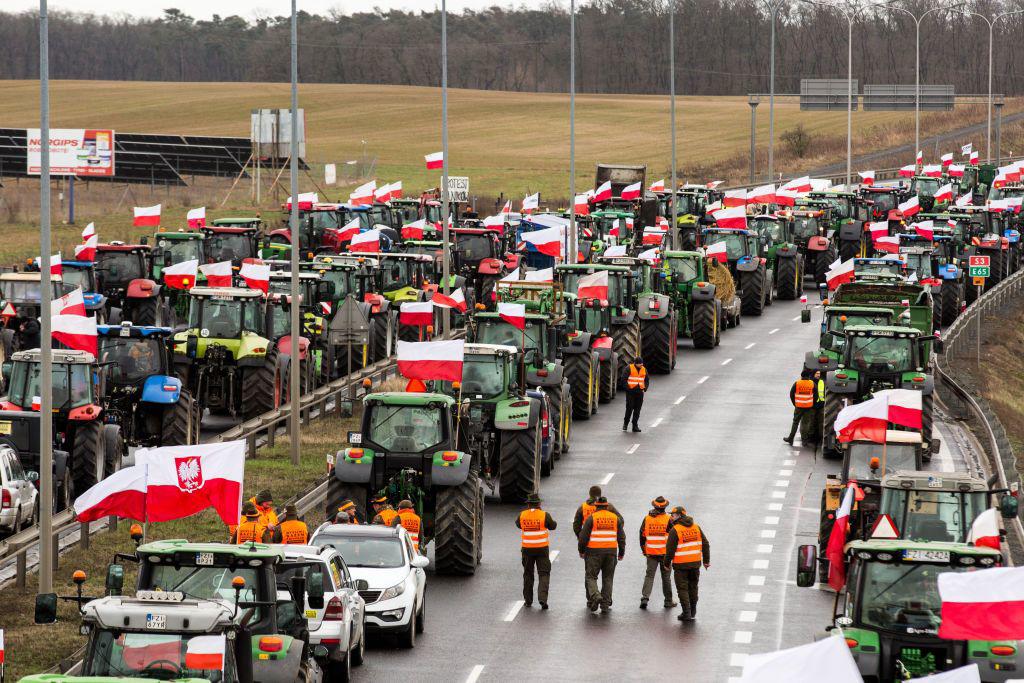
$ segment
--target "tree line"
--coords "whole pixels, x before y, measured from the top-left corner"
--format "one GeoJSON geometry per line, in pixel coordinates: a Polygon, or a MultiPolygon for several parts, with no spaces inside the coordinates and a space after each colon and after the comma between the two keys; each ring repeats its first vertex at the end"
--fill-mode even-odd
{"type": "MultiPolygon", "coordinates": [[[[51,77],[61,79],[164,81],[288,81],[290,18],[278,16],[249,21],[235,15],[199,21],[175,9],[167,9],[159,19],[144,19],[54,12],[50,17],[51,77]]],[[[440,82],[440,12],[377,11],[347,15],[300,14],[300,78],[305,82],[438,86],[440,82]]],[[[569,14],[563,3],[540,9],[493,7],[448,15],[449,85],[461,88],[547,92],[566,92],[569,78],[569,14]]],[[[764,0],[675,0],[677,91],[682,94],[740,95],[768,90],[770,22],[764,0]]],[[[654,0],[590,0],[577,9],[577,88],[581,93],[665,93],[669,87],[668,3],[654,0]]],[[[932,13],[921,22],[921,83],[954,85],[957,93],[982,93],[987,88],[988,26],[982,19],[962,13],[972,11],[989,16],[1017,8],[988,0],[973,0],[952,10],[932,13]]],[[[847,19],[835,8],[792,1],[777,13],[776,91],[798,92],[800,78],[843,78],[847,68],[847,19]]],[[[914,83],[915,24],[909,15],[894,10],[850,4],[843,7],[857,11],[853,29],[853,75],[862,84],[914,83]]],[[[0,79],[32,79],[38,75],[38,20],[34,13],[0,13],[0,79]]],[[[1002,18],[996,25],[994,90],[1012,95],[1021,92],[1021,78],[1010,66],[1019,63],[1024,14],[1002,18]]],[[[899,5],[918,15],[936,5],[917,0],[899,5]]]]}

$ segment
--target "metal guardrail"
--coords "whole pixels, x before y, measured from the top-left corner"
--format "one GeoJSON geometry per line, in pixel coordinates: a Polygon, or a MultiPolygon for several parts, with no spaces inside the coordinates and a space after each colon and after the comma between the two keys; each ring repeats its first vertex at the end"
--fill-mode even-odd
{"type": "MultiPolygon", "coordinates": [[[[1005,313],[1008,307],[1021,302],[1021,293],[1024,289],[1024,269],[1013,274],[985,293],[969,306],[944,333],[944,353],[939,356],[936,366],[936,388],[942,401],[953,413],[953,417],[966,422],[980,442],[996,487],[1019,490],[1021,482],[1013,448],[998,417],[974,387],[964,366],[974,363],[981,357],[980,346],[985,334],[984,317],[1005,313]]],[[[1024,564],[1024,526],[1018,516],[1009,526],[1014,533],[1013,539],[1008,535],[1008,544],[1016,564],[1024,564]]]]}

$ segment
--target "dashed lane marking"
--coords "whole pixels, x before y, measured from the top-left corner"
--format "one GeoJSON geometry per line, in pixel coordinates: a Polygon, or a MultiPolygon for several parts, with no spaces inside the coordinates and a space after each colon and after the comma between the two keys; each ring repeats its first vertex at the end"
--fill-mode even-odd
{"type": "Polygon", "coordinates": [[[744,347],[745,350],[748,350],[755,346],[756,342],[752,342],[744,347]]]}
{"type": "Polygon", "coordinates": [[[795,466],[797,460],[793,459],[787,459],[783,461],[783,465],[786,466],[795,466]]]}
{"type": "Polygon", "coordinates": [[[799,321],[801,318],[801,316],[797,316],[791,319],[793,321],[799,321]]]}
{"type": "Polygon", "coordinates": [[[732,358],[728,358],[723,361],[722,361],[721,365],[725,366],[732,362],[733,359],[732,358]]]}
{"type": "Polygon", "coordinates": [[[770,511],[780,511],[784,508],[782,503],[769,503],[766,508],[770,511]]]}
{"type": "MultiPolygon", "coordinates": [[[[608,484],[614,476],[614,473],[608,473],[600,483],[603,486],[608,484]]],[[[639,445],[638,443],[637,446],[639,445]]]]}
{"type": "Polygon", "coordinates": [[[631,454],[635,453],[637,449],[638,449],[640,444],[638,443],[634,443],[626,450],[626,454],[631,454]]]}
{"type": "Polygon", "coordinates": [[[485,668],[484,665],[475,665],[467,678],[465,683],[476,683],[485,668]]]}
{"type": "Polygon", "coordinates": [[[510,622],[514,620],[519,612],[523,607],[525,603],[523,600],[520,600],[515,602],[508,612],[504,618],[504,622],[510,622]]]}
{"type": "Polygon", "coordinates": [[[698,384],[702,384],[707,381],[710,377],[711,376],[702,376],[697,382],[698,384]]]}
{"type": "Polygon", "coordinates": [[[550,551],[549,558],[551,562],[555,562],[560,552],[559,550],[550,551]]]}
{"type": "Polygon", "coordinates": [[[784,491],[773,491],[772,493],[772,497],[775,498],[780,499],[784,499],[786,496],[786,492],[784,491]]]}
{"type": "Polygon", "coordinates": [[[788,487],[790,484],[790,480],[781,479],[780,480],[776,480],[774,486],[777,487],[788,487]]]}
{"type": "Polygon", "coordinates": [[[775,328],[769,331],[769,335],[775,334],[775,333],[779,331],[780,328],[775,328]]]}
{"type": "Polygon", "coordinates": [[[734,633],[733,642],[739,644],[750,644],[752,640],[752,631],[736,631],[734,633]]]}
{"type": "Polygon", "coordinates": [[[674,405],[678,405],[681,404],[685,399],[686,397],[684,394],[675,400],[674,405]]]}
{"type": "Polygon", "coordinates": [[[735,667],[743,667],[749,654],[745,653],[731,653],[729,662],[730,666],[735,667]]]}
{"type": "Polygon", "coordinates": [[[793,471],[790,469],[783,469],[778,472],[778,476],[785,477],[787,477],[792,476],[793,471]]]}
{"type": "Polygon", "coordinates": [[[763,538],[771,539],[776,537],[776,530],[772,529],[766,529],[760,531],[760,537],[763,538]]]}
{"type": "Polygon", "coordinates": [[[663,420],[663,418],[658,417],[649,427],[649,429],[652,429],[660,425],[663,420]]]}
{"type": "Polygon", "coordinates": [[[752,623],[756,622],[757,616],[757,611],[748,610],[744,610],[739,613],[738,617],[738,621],[745,623],[752,623]]]}

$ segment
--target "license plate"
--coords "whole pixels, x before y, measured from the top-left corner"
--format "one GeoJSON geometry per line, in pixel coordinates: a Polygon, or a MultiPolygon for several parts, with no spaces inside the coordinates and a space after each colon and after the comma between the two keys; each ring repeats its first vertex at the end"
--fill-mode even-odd
{"type": "Polygon", "coordinates": [[[931,550],[917,550],[909,549],[904,551],[903,556],[904,561],[924,562],[948,563],[950,559],[950,555],[949,551],[931,550]]]}
{"type": "Polygon", "coordinates": [[[196,555],[196,562],[197,566],[212,566],[214,563],[214,554],[211,552],[197,552],[196,555]]]}
{"type": "Polygon", "coordinates": [[[927,486],[931,488],[940,488],[943,486],[943,482],[942,478],[930,476],[927,482],[927,486]]]}
{"type": "Polygon", "coordinates": [[[2,421],[0,424],[0,435],[11,435],[12,431],[12,423],[9,421],[2,421]]]}
{"type": "Polygon", "coordinates": [[[309,609],[305,610],[305,617],[310,619],[318,617],[317,616],[317,611],[312,609],[309,609]]]}
{"type": "Polygon", "coordinates": [[[147,614],[146,621],[146,628],[150,630],[166,630],[166,615],[160,614],[147,614]]]}

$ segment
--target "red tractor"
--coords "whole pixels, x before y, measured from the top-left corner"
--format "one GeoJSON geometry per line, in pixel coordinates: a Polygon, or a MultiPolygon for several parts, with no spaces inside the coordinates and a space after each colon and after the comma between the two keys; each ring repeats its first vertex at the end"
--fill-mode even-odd
{"type": "Polygon", "coordinates": [[[122,321],[130,321],[137,325],[157,325],[166,323],[169,311],[161,302],[161,286],[151,278],[151,248],[144,244],[125,244],[118,241],[97,246],[95,272],[99,292],[106,297],[107,321],[112,324],[118,324],[122,321]]]}

